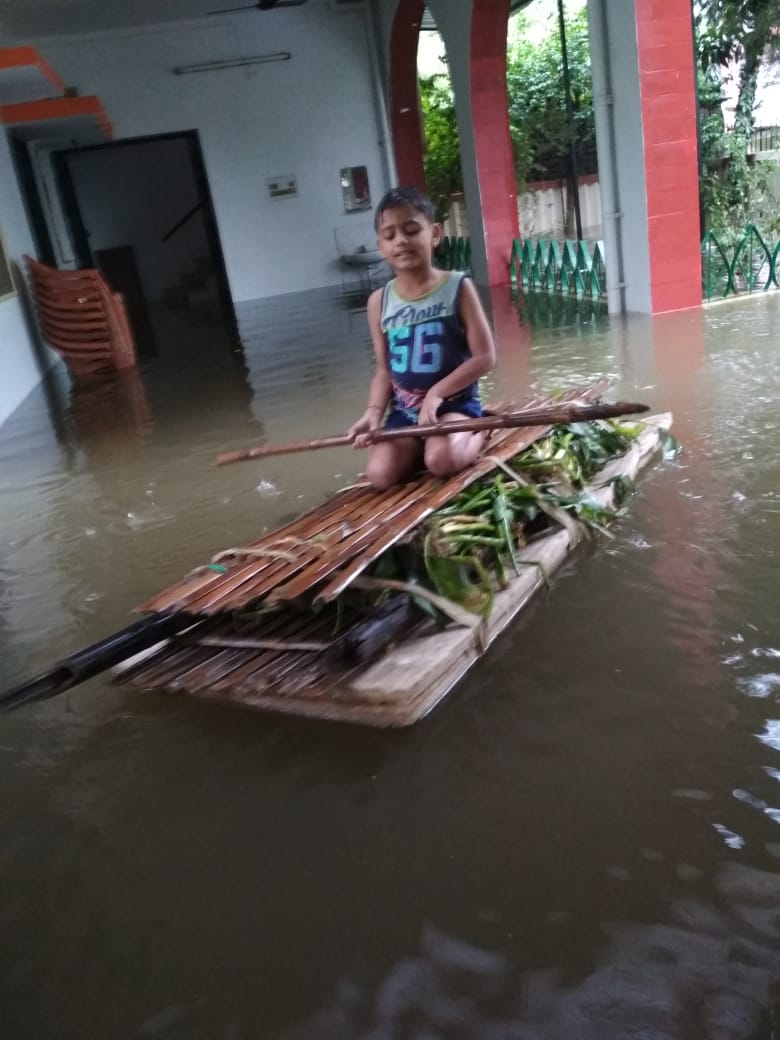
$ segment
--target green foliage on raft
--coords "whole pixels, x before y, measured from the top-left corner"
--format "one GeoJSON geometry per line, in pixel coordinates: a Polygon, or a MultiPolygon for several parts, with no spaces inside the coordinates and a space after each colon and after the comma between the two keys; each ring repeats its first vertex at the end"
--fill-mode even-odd
{"type": "MultiPolygon", "coordinates": [[[[601,531],[621,513],[621,505],[634,486],[622,476],[612,480],[618,508],[606,509],[585,489],[589,479],[613,459],[625,453],[642,430],[642,424],[603,420],[556,426],[551,433],[530,446],[495,473],[470,486],[448,504],[434,513],[409,539],[383,554],[372,569],[372,576],[404,581],[411,589],[418,585],[482,617],[489,616],[496,590],[507,587],[510,573],[519,574],[524,564],[518,557],[518,549],[550,529],[561,513],[584,523],[587,527],[601,531]]],[[[427,600],[416,599],[419,608],[442,623],[448,619],[427,600]]]]}

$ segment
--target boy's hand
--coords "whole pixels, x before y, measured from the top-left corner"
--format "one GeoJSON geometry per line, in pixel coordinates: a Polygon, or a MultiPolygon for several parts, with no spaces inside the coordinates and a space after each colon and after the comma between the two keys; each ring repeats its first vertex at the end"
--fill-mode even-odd
{"type": "Polygon", "coordinates": [[[355,448],[364,448],[368,447],[370,442],[367,435],[377,429],[381,426],[382,412],[370,407],[347,431],[347,435],[353,441],[355,448]]]}
{"type": "Polygon", "coordinates": [[[423,400],[420,410],[418,420],[418,425],[429,425],[438,423],[437,412],[444,399],[439,395],[429,391],[423,400]]]}

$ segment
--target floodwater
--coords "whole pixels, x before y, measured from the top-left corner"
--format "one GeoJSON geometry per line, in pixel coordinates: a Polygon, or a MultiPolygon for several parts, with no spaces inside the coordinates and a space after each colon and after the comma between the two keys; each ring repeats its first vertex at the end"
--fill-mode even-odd
{"type": "MultiPolygon", "coordinates": [[[[503,294],[493,302],[500,354],[491,392],[504,399],[608,377],[615,395],[672,411],[683,454],[648,471],[615,537],[580,555],[430,717],[407,731],[378,731],[278,717],[191,699],[117,689],[101,676],[61,697],[0,718],[0,1036],[5,1040],[559,1040],[769,1039],[780,1026],[780,349],[780,294],[660,318],[566,323],[558,314],[523,329],[503,294]]],[[[160,356],[117,383],[76,395],[62,376],[34,394],[0,431],[0,686],[6,687],[129,622],[133,607],[227,546],[243,544],[352,479],[362,458],[349,448],[216,468],[218,450],[339,432],[361,411],[372,362],[363,313],[328,293],[242,307],[243,355],[206,316],[159,336],[160,356]]]]}

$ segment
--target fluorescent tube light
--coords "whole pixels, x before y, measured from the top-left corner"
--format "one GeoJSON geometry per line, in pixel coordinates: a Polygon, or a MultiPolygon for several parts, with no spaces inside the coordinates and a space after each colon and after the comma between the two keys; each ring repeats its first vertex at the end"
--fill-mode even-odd
{"type": "Polygon", "coordinates": [[[250,66],[266,63],[286,61],[291,58],[291,52],[276,52],[266,54],[232,59],[220,60],[174,67],[172,71],[176,75],[184,75],[250,66]]]}

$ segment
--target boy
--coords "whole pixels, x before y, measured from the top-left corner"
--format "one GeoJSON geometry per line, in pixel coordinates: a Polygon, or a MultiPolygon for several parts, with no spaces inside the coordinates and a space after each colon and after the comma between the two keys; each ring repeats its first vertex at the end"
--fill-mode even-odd
{"type": "Polygon", "coordinates": [[[433,267],[433,251],[441,239],[441,228],[435,222],[435,210],[429,198],[415,188],[396,188],[387,193],[377,205],[375,220],[379,249],[396,274],[387,286],[370,294],[366,312],[377,362],[364,413],[347,431],[357,447],[366,447],[368,433],[378,428],[390,403],[385,426],[394,429],[440,422],[443,434],[425,438],[401,438],[371,445],[366,476],[375,489],[381,491],[409,476],[423,460],[429,472],[444,478],[462,470],[478,456],[486,434],[463,432],[446,435],[446,422],[482,415],[476,381],[495,364],[495,350],[489,324],[473,284],[461,273],[441,271],[433,267]]]}

